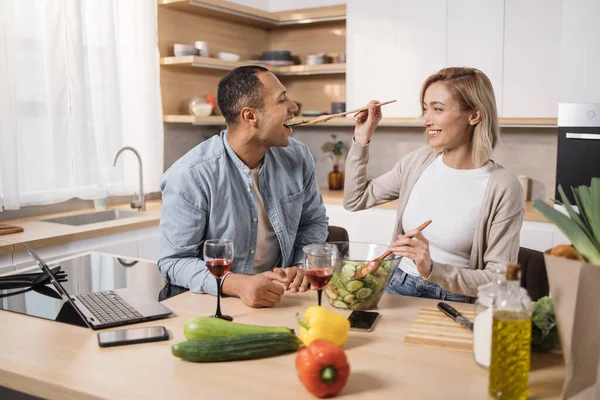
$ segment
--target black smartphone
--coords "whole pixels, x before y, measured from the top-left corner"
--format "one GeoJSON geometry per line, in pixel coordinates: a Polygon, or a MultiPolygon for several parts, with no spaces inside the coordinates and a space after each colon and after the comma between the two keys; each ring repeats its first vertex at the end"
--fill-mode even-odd
{"type": "Polygon", "coordinates": [[[169,336],[168,332],[164,326],[151,326],[153,327],[148,327],[128,329],[99,332],[97,336],[98,338],[98,343],[100,347],[107,347],[131,344],[157,341],[168,340],[169,336]]]}
{"type": "Polygon", "coordinates": [[[349,317],[350,325],[350,330],[367,331],[372,331],[376,323],[380,316],[378,312],[365,311],[357,310],[353,310],[349,317]]]}

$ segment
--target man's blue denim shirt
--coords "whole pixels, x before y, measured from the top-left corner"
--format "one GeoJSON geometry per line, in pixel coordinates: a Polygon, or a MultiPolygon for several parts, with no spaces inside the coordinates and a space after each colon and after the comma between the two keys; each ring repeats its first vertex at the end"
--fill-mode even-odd
{"type": "MultiPolygon", "coordinates": [[[[219,135],[199,144],[171,166],[161,179],[162,207],[160,226],[161,236],[158,268],[167,281],[176,285],[189,288],[192,292],[217,294],[216,279],[209,273],[202,258],[204,240],[218,238],[231,239],[234,243],[234,260],[231,272],[252,274],[257,237],[257,207],[251,192],[252,178],[250,169],[237,157],[227,141],[227,131],[222,131],[219,135]]],[[[314,160],[307,146],[292,138],[288,147],[272,147],[265,156],[259,175],[259,188],[268,215],[280,245],[282,258],[281,268],[303,263],[303,246],[313,243],[324,242],[327,236],[328,220],[316,180],[314,160]]]]}

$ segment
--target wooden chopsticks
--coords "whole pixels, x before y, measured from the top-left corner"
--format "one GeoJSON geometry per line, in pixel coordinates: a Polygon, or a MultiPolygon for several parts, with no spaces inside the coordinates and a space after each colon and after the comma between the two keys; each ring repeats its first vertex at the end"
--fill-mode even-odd
{"type": "MultiPolygon", "coordinates": [[[[389,250],[388,250],[381,255],[373,260],[374,261],[381,261],[393,253],[389,250]]],[[[421,231],[425,229],[433,221],[429,220],[425,222],[418,227],[417,228],[418,231],[421,231]]]]}
{"type": "MultiPolygon", "coordinates": [[[[298,126],[311,125],[326,122],[332,119],[341,117],[346,115],[368,110],[369,106],[364,107],[353,110],[340,113],[322,116],[317,118],[313,120],[303,120],[287,124],[287,126],[298,126]]],[[[396,102],[396,100],[390,100],[392,101],[381,102],[376,104],[376,106],[381,106],[396,102]]]]}

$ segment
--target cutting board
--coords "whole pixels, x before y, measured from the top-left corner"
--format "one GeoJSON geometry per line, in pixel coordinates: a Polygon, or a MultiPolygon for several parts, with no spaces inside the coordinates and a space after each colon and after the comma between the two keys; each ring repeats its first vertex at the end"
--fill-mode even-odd
{"type": "Polygon", "coordinates": [[[2,223],[0,223],[0,235],[4,235],[9,234],[22,232],[25,230],[21,227],[2,223]]]}
{"type": "MultiPolygon", "coordinates": [[[[473,333],[456,322],[436,308],[422,308],[414,322],[411,325],[405,338],[405,343],[414,345],[450,349],[462,351],[472,351],[473,343],[473,333]]],[[[475,314],[474,311],[460,311],[462,315],[473,322],[475,314]]]]}

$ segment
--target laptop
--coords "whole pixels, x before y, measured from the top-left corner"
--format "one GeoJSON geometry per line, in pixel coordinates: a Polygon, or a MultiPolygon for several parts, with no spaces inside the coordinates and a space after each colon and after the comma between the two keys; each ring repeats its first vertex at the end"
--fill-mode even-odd
{"type": "Polygon", "coordinates": [[[55,277],[46,263],[31,249],[27,245],[23,244],[25,248],[45,273],[49,275],[53,284],[59,292],[68,302],[85,324],[92,329],[100,329],[137,323],[166,317],[173,313],[170,309],[146,295],[127,288],[114,290],[101,291],[70,296],[66,290],[55,277]]]}

